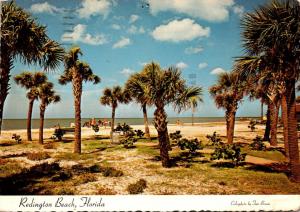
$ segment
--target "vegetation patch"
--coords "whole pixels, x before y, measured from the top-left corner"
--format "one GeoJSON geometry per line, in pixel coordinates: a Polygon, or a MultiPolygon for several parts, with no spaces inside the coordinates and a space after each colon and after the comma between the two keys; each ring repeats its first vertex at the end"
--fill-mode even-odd
{"type": "Polygon", "coordinates": [[[119,170],[114,169],[116,168],[110,167],[104,167],[102,170],[103,176],[106,177],[118,177],[123,176],[123,172],[119,170]]]}
{"type": "Polygon", "coordinates": [[[27,158],[30,160],[36,161],[39,160],[44,160],[50,158],[50,155],[46,152],[33,152],[35,153],[31,153],[27,154],[27,158]]]}
{"type": "Polygon", "coordinates": [[[96,195],[113,195],[117,194],[116,192],[109,188],[102,186],[98,186],[97,188],[96,195]]]}
{"type": "Polygon", "coordinates": [[[88,173],[87,174],[81,175],[77,177],[72,181],[74,185],[76,185],[85,184],[85,183],[97,181],[97,177],[94,174],[88,173]]]}
{"type": "Polygon", "coordinates": [[[54,143],[52,142],[48,142],[50,143],[47,143],[43,145],[44,149],[55,149],[56,147],[54,143]]]}
{"type": "Polygon", "coordinates": [[[143,193],[144,190],[147,186],[147,182],[145,181],[147,180],[142,179],[138,180],[136,183],[130,184],[128,185],[127,190],[129,194],[136,194],[143,193]]]}
{"type": "Polygon", "coordinates": [[[262,137],[257,135],[256,138],[254,138],[252,143],[250,145],[251,149],[254,150],[262,151],[266,150],[266,147],[264,143],[263,144],[263,140],[262,137]]]}
{"type": "Polygon", "coordinates": [[[217,146],[214,152],[211,156],[211,160],[218,160],[220,159],[231,160],[232,164],[235,166],[237,166],[241,164],[241,162],[245,161],[246,153],[242,153],[240,148],[239,145],[235,144],[229,144],[231,145],[225,144],[224,144],[217,146]]]}

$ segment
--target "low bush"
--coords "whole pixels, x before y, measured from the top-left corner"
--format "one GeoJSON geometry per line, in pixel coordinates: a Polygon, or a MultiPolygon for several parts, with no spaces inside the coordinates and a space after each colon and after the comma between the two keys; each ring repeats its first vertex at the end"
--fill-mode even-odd
{"type": "Polygon", "coordinates": [[[170,133],[169,136],[171,140],[171,141],[176,143],[182,138],[181,131],[175,131],[174,133],[170,133]]]}
{"type": "Polygon", "coordinates": [[[211,160],[218,160],[220,159],[231,160],[234,166],[237,166],[241,164],[241,162],[245,161],[246,153],[241,153],[241,148],[236,144],[223,144],[218,146],[217,146],[215,150],[211,155],[211,160]]]}
{"type": "Polygon", "coordinates": [[[209,144],[213,146],[217,146],[220,145],[222,140],[221,139],[217,133],[216,134],[216,130],[212,135],[206,135],[206,137],[209,141],[209,144]]]}
{"type": "Polygon", "coordinates": [[[97,164],[93,165],[88,168],[91,173],[98,173],[102,171],[102,167],[97,164]]]}
{"type": "Polygon", "coordinates": [[[61,141],[63,136],[65,133],[65,131],[60,128],[56,128],[53,134],[53,138],[54,140],[57,139],[60,141],[61,141]]]}
{"type": "Polygon", "coordinates": [[[263,140],[261,136],[256,136],[256,138],[254,138],[252,143],[250,145],[251,149],[254,150],[262,151],[266,150],[266,147],[264,143],[263,144],[263,140]]]}
{"type": "Polygon", "coordinates": [[[85,184],[85,183],[97,181],[97,177],[93,174],[88,173],[88,174],[81,175],[77,177],[78,178],[73,181],[74,185],[76,185],[85,184]]]}
{"type": "Polygon", "coordinates": [[[98,188],[96,194],[97,195],[115,195],[116,193],[116,192],[108,188],[104,187],[103,188],[102,186],[98,188]]]}
{"type": "Polygon", "coordinates": [[[122,143],[124,147],[128,149],[128,148],[132,148],[134,145],[134,144],[137,140],[138,139],[132,136],[127,136],[123,139],[121,139],[121,145],[122,143]]]}
{"type": "Polygon", "coordinates": [[[142,179],[138,180],[136,183],[130,184],[128,185],[127,190],[129,193],[130,194],[136,194],[143,193],[144,189],[147,187],[147,183],[146,180],[142,179]]]}
{"type": "Polygon", "coordinates": [[[114,169],[116,168],[110,167],[104,167],[103,170],[103,176],[106,177],[118,177],[123,176],[123,172],[119,170],[114,169]]]}
{"type": "Polygon", "coordinates": [[[18,145],[21,141],[22,141],[21,136],[16,134],[14,134],[12,135],[12,139],[14,139],[18,145]]]}
{"type": "Polygon", "coordinates": [[[138,129],[140,130],[134,130],[135,133],[137,137],[142,138],[145,134],[142,130],[138,129]]]}
{"type": "Polygon", "coordinates": [[[50,158],[50,155],[46,152],[33,152],[35,153],[31,153],[27,154],[27,158],[30,160],[36,161],[38,160],[42,160],[50,158]]]}
{"type": "Polygon", "coordinates": [[[93,129],[95,133],[98,132],[99,132],[99,126],[97,125],[92,125],[92,129],[93,129]]]}
{"type": "Polygon", "coordinates": [[[257,129],[256,127],[257,121],[256,120],[250,120],[248,127],[249,128],[250,128],[252,132],[256,131],[254,130],[257,129]]]}
{"type": "Polygon", "coordinates": [[[187,149],[189,150],[189,154],[193,155],[194,154],[195,154],[197,150],[203,149],[203,147],[200,140],[199,142],[197,138],[188,140],[189,139],[184,138],[184,139],[179,140],[177,144],[180,149],[183,150],[187,149]]]}

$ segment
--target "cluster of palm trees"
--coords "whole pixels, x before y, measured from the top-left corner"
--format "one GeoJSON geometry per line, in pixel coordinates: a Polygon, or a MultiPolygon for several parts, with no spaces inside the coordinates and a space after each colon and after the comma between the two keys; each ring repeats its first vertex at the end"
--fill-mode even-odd
{"type": "Polygon", "coordinates": [[[160,154],[163,167],[170,167],[170,160],[168,151],[171,149],[169,139],[167,124],[167,115],[165,111],[165,106],[172,105],[179,112],[183,109],[187,109],[197,105],[198,101],[202,101],[201,97],[202,93],[201,87],[188,87],[182,77],[179,69],[174,67],[170,67],[166,69],[162,69],[158,63],[151,62],[151,63],[145,65],[141,71],[130,76],[123,90],[119,85],[111,89],[109,87],[103,91],[103,95],[100,99],[101,104],[112,106],[112,122],[111,135],[112,135],[114,127],[115,110],[119,102],[122,103],[128,103],[131,99],[140,104],[143,112],[146,136],[150,138],[147,115],[147,106],[155,106],[156,109],[154,113],[154,125],[158,133],[158,137],[160,150],[160,154]]]}
{"type": "MultiPolygon", "coordinates": [[[[234,117],[238,104],[245,94],[249,94],[253,98],[258,98],[268,106],[268,119],[266,130],[271,129],[270,145],[277,146],[277,127],[279,108],[281,107],[282,112],[281,116],[284,129],[284,143],[286,155],[291,165],[292,179],[300,183],[300,169],[299,152],[297,130],[295,87],[299,78],[300,68],[300,3],[296,0],[291,0],[279,1],[275,0],[260,7],[251,13],[247,13],[242,20],[242,32],[243,46],[245,50],[245,55],[236,59],[233,71],[230,73],[220,75],[217,84],[209,89],[212,96],[213,96],[218,107],[226,108],[227,134],[229,143],[231,143],[233,138],[234,123],[234,117]]],[[[269,139],[269,131],[264,138],[269,139]]]]}
{"type": "Polygon", "coordinates": [[[27,140],[32,141],[31,130],[31,122],[33,106],[35,100],[40,99],[40,117],[39,138],[39,143],[43,145],[43,134],[44,118],[46,107],[51,103],[56,103],[60,101],[60,96],[56,94],[53,88],[53,83],[49,82],[46,75],[44,73],[40,72],[33,73],[29,72],[24,72],[14,77],[15,82],[19,85],[26,88],[28,91],[26,95],[29,101],[29,106],[27,118],[27,140]]]}

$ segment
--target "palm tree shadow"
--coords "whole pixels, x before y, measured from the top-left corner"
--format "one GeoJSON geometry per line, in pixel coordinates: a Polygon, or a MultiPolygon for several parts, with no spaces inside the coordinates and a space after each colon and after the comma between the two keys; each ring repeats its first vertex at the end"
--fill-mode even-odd
{"type": "Polygon", "coordinates": [[[35,187],[33,186],[37,183],[38,183],[40,178],[53,176],[55,173],[61,169],[58,163],[54,163],[50,164],[46,163],[42,163],[34,166],[29,169],[25,169],[20,173],[14,174],[7,177],[0,178],[0,194],[3,195],[18,195],[27,194],[25,195],[35,194],[43,189],[43,186],[35,187]]]}
{"type": "Polygon", "coordinates": [[[272,164],[266,164],[262,165],[258,164],[248,164],[247,167],[245,167],[246,170],[259,171],[259,172],[272,173],[283,173],[287,175],[288,176],[290,176],[290,173],[291,171],[289,166],[288,163],[274,163],[272,164]]]}

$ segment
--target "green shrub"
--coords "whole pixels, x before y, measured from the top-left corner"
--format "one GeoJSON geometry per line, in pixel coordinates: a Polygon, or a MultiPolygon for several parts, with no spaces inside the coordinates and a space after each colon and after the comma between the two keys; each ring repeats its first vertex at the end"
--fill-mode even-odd
{"type": "Polygon", "coordinates": [[[103,169],[103,176],[106,177],[118,177],[123,176],[123,172],[119,170],[114,169],[116,168],[110,167],[106,167],[104,168],[103,169]]]}
{"type": "Polygon", "coordinates": [[[200,140],[199,142],[197,138],[188,140],[189,139],[184,138],[180,140],[179,140],[177,144],[181,150],[183,150],[188,149],[190,154],[195,154],[197,150],[203,149],[203,147],[200,140]]]}
{"type": "Polygon", "coordinates": [[[234,166],[240,165],[239,164],[243,161],[245,161],[246,153],[241,154],[241,148],[236,144],[222,144],[218,146],[217,146],[215,150],[212,154],[211,156],[211,160],[217,160],[222,159],[231,160],[234,166]]]}
{"type": "Polygon", "coordinates": [[[222,141],[218,134],[217,135],[216,131],[211,135],[206,135],[206,138],[210,140],[209,141],[210,145],[216,146],[220,145],[221,141],[222,141]]]}
{"type": "Polygon", "coordinates": [[[129,193],[130,194],[136,194],[143,193],[144,189],[147,187],[147,183],[146,180],[142,179],[138,180],[136,183],[130,184],[128,185],[127,190],[129,193]]]}
{"type": "Polygon", "coordinates": [[[169,136],[172,141],[176,143],[182,138],[181,131],[175,131],[174,133],[170,133],[169,136]]]}
{"type": "Polygon", "coordinates": [[[261,136],[256,136],[256,138],[254,138],[252,143],[250,145],[251,149],[254,150],[262,151],[266,150],[266,147],[264,143],[263,144],[263,140],[261,136]]]}
{"type": "Polygon", "coordinates": [[[99,126],[97,125],[92,125],[92,129],[93,129],[95,133],[98,132],[99,132],[99,126]]]}
{"type": "Polygon", "coordinates": [[[34,160],[34,161],[38,160],[42,160],[50,158],[50,155],[46,152],[38,152],[34,153],[29,153],[27,156],[28,159],[30,160],[34,160]]]}
{"type": "Polygon", "coordinates": [[[57,128],[54,130],[53,137],[54,140],[57,139],[60,141],[61,141],[63,136],[65,133],[65,131],[60,128],[57,128]]]}
{"type": "Polygon", "coordinates": [[[256,120],[250,120],[248,127],[249,128],[250,128],[252,132],[256,131],[254,130],[258,128],[254,127],[256,126],[257,122],[256,120]]]}
{"type": "Polygon", "coordinates": [[[124,132],[122,133],[126,136],[134,136],[135,134],[134,130],[127,124],[126,123],[122,123],[124,124],[122,125],[121,126],[119,122],[117,126],[115,129],[115,131],[119,131],[124,132]]]}
{"type": "Polygon", "coordinates": [[[134,130],[137,137],[138,136],[140,138],[142,138],[145,134],[142,130],[138,129],[140,130],[134,130]]]}
{"type": "Polygon", "coordinates": [[[102,167],[97,164],[96,164],[94,165],[93,165],[89,167],[89,171],[92,173],[98,173],[102,171],[102,167]]]}
{"type": "Polygon", "coordinates": [[[14,134],[12,135],[12,139],[14,139],[18,145],[21,141],[22,141],[21,136],[16,134],[14,134]]]}
{"type": "Polygon", "coordinates": [[[131,148],[135,145],[134,144],[137,140],[138,139],[132,136],[128,136],[128,137],[126,136],[125,138],[121,140],[121,145],[122,143],[124,147],[127,148],[131,148]]]}

